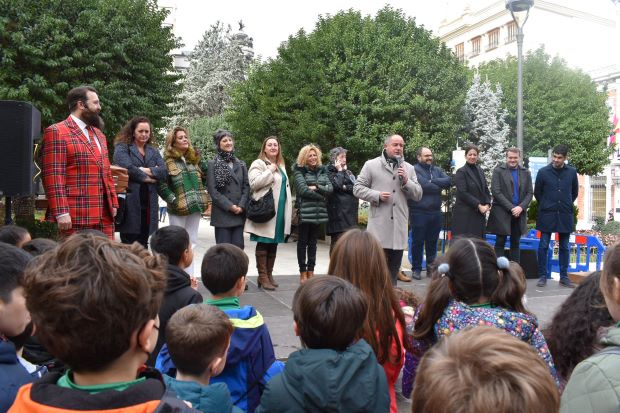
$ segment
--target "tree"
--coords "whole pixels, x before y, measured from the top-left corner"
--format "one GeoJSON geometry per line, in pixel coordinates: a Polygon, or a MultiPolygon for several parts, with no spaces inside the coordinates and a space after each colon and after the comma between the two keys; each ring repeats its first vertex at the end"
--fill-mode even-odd
{"type": "MultiPolygon", "coordinates": [[[[542,48],[526,54],[523,64],[524,152],[526,156],[547,156],[547,151],[560,143],[568,143],[570,150],[570,161],[577,169],[579,173],[593,175],[599,174],[608,163],[612,148],[607,146],[607,139],[610,130],[609,111],[606,105],[606,92],[597,91],[597,86],[588,75],[579,70],[569,68],[564,60],[558,57],[552,58],[542,48]]],[[[508,111],[508,122],[512,131],[510,142],[516,142],[516,99],[517,61],[514,56],[503,60],[497,60],[481,65],[479,69],[481,76],[485,76],[492,82],[501,84],[504,95],[504,103],[508,111]]]]}
{"type": "Polygon", "coordinates": [[[98,89],[103,108],[102,115],[106,123],[105,132],[110,142],[128,119],[136,115],[148,115],[156,129],[164,126],[164,117],[170,115],[170,104],[178,90],[178,76],[172,73],[172,61],[169,52],[179,45],[170,28],[162,26],[167,12],[158,8],[155,0],[0,0],[0,99],[6,99],[30,101],[41,111],[43,127],[59,121],[69,115],[65,100],[69,88],[88,83],[98,89]]]}
{"type": "Polygon", "coordinates": [[[184,80],[182,91],[178,98],[176,105],[178,118],[173,119],[173,123],[187,123],[199,118],[206,118],[221,115],[231,99],[228,93],[229,85],[245,80],[249,67],[253,60],[252,38],[242,32],[232,33],[231,26],[225,26],[219,21],[203,34],[203,38],[193,50],[190,60],[190,65],[184,80]]]}
{"type": "Polygon", "coordinates": [[[470,142],[478,146],[480,150],[481,165],[487,176],[487,181],[491,182],[492,171],[503,158],[508,145],[509,127],[505,121],[506,112],[502,107],[502,99],[503,95],[501,87],[498,83],[494,92],[488,79],[481,83],[480,76],[477,72],[474,76],[472,84],[467,93],[464,110],[466,121],[465,129],[468,135],[470,142]]]}
{"type": "Polygon", "coordinates": [[[413,156],[415,148],[423,144],[432,147],[440,159],[447,160],[457,132],[462,126],[461,110],[467,85],[467,70],[445,45],[401,11],[385,7],[373,18],[352,10],[340,12],[333,16],[320,17],[313,32],[308,34],[301,30],[280,47],[278,57],[252,67],[248,80],[233,88],[231,107],[226,116],[237,135],[237,144],[243,157],[250,162],[260,149],[261,142],[268,135],[278,135],[281,139],[284,153],[290,165],[303,144],[312,142],[320,145],[325,152],[336,145],[351,149],[348,156],[353,170],[359,170],[365,160],[378,156],[385,134],[398,133],[406,138],[408,159],[413,156]]]}

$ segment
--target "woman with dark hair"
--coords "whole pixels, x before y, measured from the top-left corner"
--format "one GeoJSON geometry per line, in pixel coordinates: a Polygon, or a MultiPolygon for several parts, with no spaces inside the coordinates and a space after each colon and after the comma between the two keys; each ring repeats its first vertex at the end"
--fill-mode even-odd
{"type": "Polygon", "coordinates": [[[368,301],[368,311],[361,335],[371,346],[379,362],[384,368],[387,379],[391,402],[390,412],[394,413],[398,411],[394,386],[405,361],[405,349],[411,350],[411,344],[405,338],[405,330],[406,326],[405,317],[392,286],[390,273],[385,258],[384,250],[375,236],[368,232],[356,228],[345,232],[336,244],[329,263],[328,274],[340,277],[348,281],[359,289],[366,297],[368,301]]]}
{"type": "Polygon", "coordinates": [[[589,275],[570,295],[556,312],[549,327],[543,331],[555,364],[561,383],[565,385],[576,365],[601,349],[600,339],[614,323],[605,303],[603,295],[600,289],[600,282],[601,272],[597,271],[589,275]]]}
{"type": "Polygon", "coordinates": [[[234,138],[230,132],[219,128],[214,135],[214,141],[217,153],[214,159],[208,162],[207,183],[208,191],[212,199],[211,226],[215,227],[216,244],[225,243],[233,244],[244,250],[243,227],[245,223],[245,211],[249,198],[249,191],[248,173],[246,163],[235,157],[234,148],[234,138]]]}
{"type": "Polygon", "coordinates": [[[330,255],[337,241],[346,230],[357,227],[359,201],[353,194],[353,189],[356,179],[355,175],[347,168],[347,150],[341,147],[335,147],[330,152],[330,163],[327,168],[328,176],[333,187],[333,192],[328,199],[328,213],[329,219],[327,224],[326,233],[331,237],[330,250],[330,255]]]}
{"type": "Polygon", "coordinates": [[[257,223],[247,219],[245,225],[245,231],[251,233],[250,240],[257,242],[255,253],[258,276],[258,286],[268,290],[275,290],[278,286],[273,277],[273,270],[276,258],[278,244],[286,242],[286,237],[291,231],[292,205],[290,186],[281,149],[279,139],[273,135],[264,139],[258,158],[252,162],[248,172],[251,195],[256,201],[272,190],[276,214],[272,219],[264,223],[257,223]]]}
{"type": "Polygon", "coordinates": [[[456,201],[453,209],[452,222],[452,237],[463,236],[484,238],[484,234],[486,221],[486,215],[491,207],[491,196],[484,173],[481,167],[477,165],[479,154],[479,149],[473,145],[468,145],[465,149],[466,163],[463,167],[459,168],[456,172],[454,180],[456,188],[456,201]]]}
{"type": "MultiPolygon", "coordinates": [[[[160,195],[168,204],[169,224],[184,227],[189,234],[192,248],[195,248],[201,215],[208,207],[209,198],[206,191],[207,165],[191,144],[189,139],[187,130],[181,127],[176,127],[167,134],[164,158],[166,167],[168,171],[168,179],[160,183],[160,195]]],[[[184,270],[193,277],[193,263],[184,270]]]]}
{"type": "Polygon", "coordinates": [[[332,192],[333,188],[328,178],[326,170],[321,161],[321,151],[317,146],[311,144],[303,146],[299,153],[294,170],[297,201],[300,212],[300,221],[298,232],[297,256],[300,274],[300,283],[304,283],[308,279],[313,278],[316,258],[318,231],[321,223],[326,223],[328,219],[326,200],[332,192]]]}
{"type": "Polygon", "coordinates": [[[120,232],[121,241],[127,245],[137,241],[147,249],[149,236],[158,229],[158,198],[157,191],[158,183],[166,180],[168,174],[162,158],[154,143],[152,125],[147,117],[134,117],[127,123],[116,137],[113,160],[115,164],[127,169],[129,177],[128,190],[126,196],[126,207],[125,218],[123,222],[115,226],[115,231],[120,232]]]}

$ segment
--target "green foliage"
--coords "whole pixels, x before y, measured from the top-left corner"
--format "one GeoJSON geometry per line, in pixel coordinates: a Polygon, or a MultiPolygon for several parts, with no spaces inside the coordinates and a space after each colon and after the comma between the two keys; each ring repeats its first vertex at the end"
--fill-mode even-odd
{"type": "Polygon", "coordinates": [[[56,222],[41,220],[21,219],[17,218],[15,222],[17,225],[27,229],[33,239],[36,238],[47,238],[57,240],[59,236],[58,228],[56,222]]]}
{"type": "Polygon", "coordinates": [[[172,60],[168,53],[179,45],[170,28],[161,26],[167,12],[159,9],[155,0],[0,0],[0,99],[31,101],[41,112],[44,126],[60,121],[69,114],[65,101],[66,94],[73,87],[89,83],[98,89],[102,107],[102,116],[106,123],[105,132],[110,141],[130,117],[137,115],[149,116],[156,130],[164,125],[163,118],[169,115],[169,104],[178,90],[177,75],[172,74],[172,60]]]}
{"type": "Polygon", "coordinates": [[[352,10],[325,17],[320,17],[313,32],[308,34],[301,30],[280,47],[278,57],[252,67],[248,80],[233,88],[231,109],[226,115],[237,137],[237,145],[250,161],[260,149],[261,142],[268,135],[280,136],[286,161],[291,165],[301,147],[307,143],[318,143],[324,152],[335,146],[342,146],[350,150],[348,158],[352,170],[359,171],[364,161],[377,156],[382,148],[384,135],[397,132],[405,137],[407,159],[413,159],[415,149],[423,144],[433,148],[439,162],[447,162],[457,134],[463,123],[461,111],[467,86],[468,71],[439,40],[400,11],[385,7],[373,18],[352,10]]]}
{"type": "Polygon", "coordinates": [[[620,235],[620,222],[614,221],[610,221],[601,228],[600,231],[603,235],[620,235]]]}
{"type": "Polygon", "coordinates": [[[222,114],[210,117],[202,117],[191,122],[187,127],[192,144],[198,149],[203,157],[207,159],[212,159],[215,155],[216,152],[213,137],[215,131],[220,128],[230,130],[230,126],[225,120],[222,114]]]}
{"type": "Polygon", "coordinates": [[[595,217],[593,218],[594,224],[591,230],[598,231],[602,231],[605,225],[605,218],[601,217],[595,217]]]}
{"type": "MultiPolygon", "coordinates": [[[[524,151],[526,156],[547,156],[547,151],[562,142],[569,145],[570,162],[582,174],[596,175],[602,172],[613,149],[607,146],[607,139],[610,131],[609,112],[606,103],[606,92],[597,92],[596,85],[588,75],[579,70],[572,69],[560,58],[551,58],[542,48],[527,54],[523,64],[524,151]]],[[[504,104],[509,113],[508,122],[511,126],[511,142],[516,142],[516,116],[517,60],[514,56],[503,60],[497,60],[481,65],[479,69],[482,77],[487,76],[492,83],[501,83],[504,94],[504,104]]]]}

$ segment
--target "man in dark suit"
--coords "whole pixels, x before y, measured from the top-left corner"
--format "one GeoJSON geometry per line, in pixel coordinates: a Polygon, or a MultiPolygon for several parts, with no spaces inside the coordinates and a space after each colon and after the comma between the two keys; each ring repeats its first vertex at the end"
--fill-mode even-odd
{"type": "Polygon", "coordinates": [[[44,131],[42,153],[42,179],[48,202],[47,219],[57,222],[62,235],[66,236],[82,229],[95,229],[103,232],[113,239],[114,231],[113,218],[118,207],[115,189],[109,163],[106,139],[100,129],[102,122],[99,116],[101,107],[96,90],[89,86],[80,86],[69,91],[67,101],[71,114],[67,119],[49,127],[44,131]]]}
{"type": "Polygon", "coordinates": [[[505,255],[506,236],[510,235],[510,260],[520,263],[520,238],[527,230],[527,209],[533,197],[533,189],[530,171],[519,165],[521,151],[517,148],[509,148],[506,153],[506,163],[498,165],[493,171],[491,187],[493,198],[493,204],[487,225],[487,232],[496,234],[495,250],[497,257],[505,255]]]}
{"type": "Polygon", "coordinates": [[[561,144],[553,148],[552,163],[540,169],[537,175],[534,194],[538,202],[538,214],[536,227],[541,233],[538,254],[539,280],[536,286],[541,287],[546,286],[548,270],[547,263],[551,233],[556,231],[559,236],[559,251],[560,285],[574,289],[574,285],[569,279],[567,275],[569,260],[569,238],[574,226],[573,202],[577,199],[579,187],[576,169],[566,163],[568,151],[567,145],[561,144]]]}

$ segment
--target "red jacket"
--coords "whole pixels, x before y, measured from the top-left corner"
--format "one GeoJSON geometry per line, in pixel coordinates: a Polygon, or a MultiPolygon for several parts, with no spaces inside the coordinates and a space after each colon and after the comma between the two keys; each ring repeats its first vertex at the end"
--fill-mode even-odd
{"type": "Polygon", "coordinates": [[[110,166],[105,135],[98,128],[93,128],[101,149],[101,156],[97,156],[95,151],[80,128],[70,116],[68,118],[45,129],[43,137],[42,156],[42,174],[43,184],[48,200],[47,218],[55,222],[57,215],[69,213],[74,227],[88,227],[99,223],[106,212],[113,217],[113,209],[118,207],[110,166]]]}

